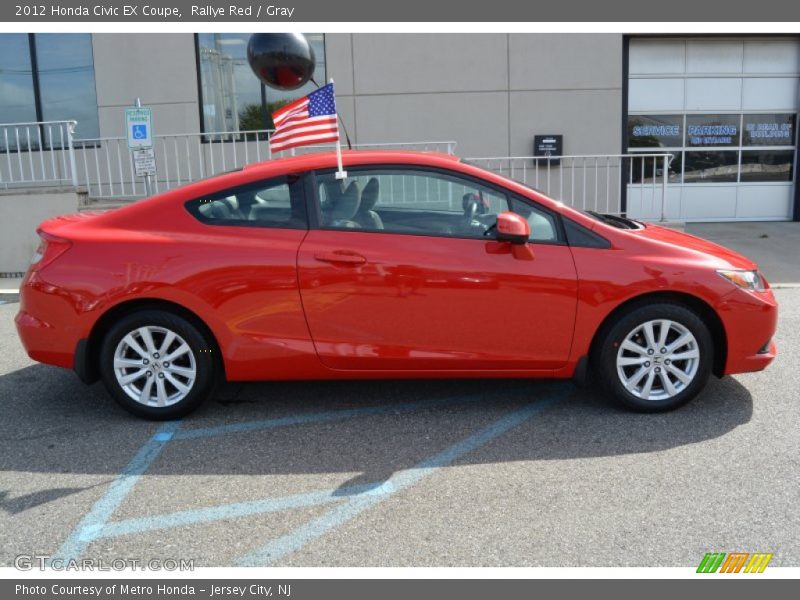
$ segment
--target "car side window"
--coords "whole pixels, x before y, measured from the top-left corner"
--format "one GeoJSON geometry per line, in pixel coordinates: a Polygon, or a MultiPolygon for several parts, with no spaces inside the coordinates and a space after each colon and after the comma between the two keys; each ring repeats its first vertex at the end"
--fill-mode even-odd
{"type": "Polygon", "coordinates": [[[548,243],[555,243],[559,242],[559,230],[557,224],[556,217],[552,214],[538,208],[533,205],[518,198],[512,197],[511,202],[511,210],[529,221],[530,235],[529,240],[533,242],[548,243]]]}
{"type": "Polygon", "coordinates": [[[397,168],[373,168],[351,169],[346,180],[336,180],[334,172],[318,173],[316,179],[317,196],[319,200],[321,227],[329,229],[360,230],[417,235],[430,235],[486,239],[491,236],[499,213],[508,210],[509,206],[506,195],[468,179],[440,172],[397,168]]]}
{"type": "Polygon", "coordinates": [[[297,177],[282,177],[234,188],[205,197],[195,199],[186,203],[187,210],[198,220],[208,225],[218,225],[302,229],[307,228],[304,197],[301,183],[297,177]]]}

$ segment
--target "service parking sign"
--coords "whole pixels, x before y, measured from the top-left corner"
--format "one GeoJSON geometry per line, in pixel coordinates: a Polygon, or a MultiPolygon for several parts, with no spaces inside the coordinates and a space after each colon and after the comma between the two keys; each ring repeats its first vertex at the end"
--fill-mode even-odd
{"type": "Polygon", "coordinates": [[[126,128],[129,149],[134,149],[151,148],[153,144],[152,117],[152,110],[148,107],[139,107],[135,108],[129,108],[125,110],[126,128]]]}

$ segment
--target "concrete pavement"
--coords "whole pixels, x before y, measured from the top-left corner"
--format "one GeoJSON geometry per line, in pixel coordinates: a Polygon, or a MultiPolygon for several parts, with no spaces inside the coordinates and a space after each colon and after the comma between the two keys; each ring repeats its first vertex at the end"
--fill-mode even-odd
{"type": "Polygon", "coordinates": [[[562,383],[522,381],[455,381],[296,382],[228,385],[196,413],[177,424],[156,424],[134,419],[115,405],[100,385],[86,387],[69,371],[35,364],[24,355],[12,327],[16,304],[0,305],[0,565],[12,565],[15,556],[26,553],[103,558],[186,558],[203,567],[254,564],[305,566],[696,566],[707,551],[773,551],[773,565],[800,566],[800,516],[795,508],[800,484],[799,373],[795,356],[800,352],[800,289],[776,290],[781,306],[777,359],[766,372],[712,380],[701,396],[683,409],[658,416],[628,413],[594,391],[562,383]]]}
{"type": "Polygon", "coordinates": [[[756,262],[772,285],[800,285],[800,222],[751,222],[747,223],[686,223],[686,232],[709,240],[730,248],[746,256],[756,262]]]}

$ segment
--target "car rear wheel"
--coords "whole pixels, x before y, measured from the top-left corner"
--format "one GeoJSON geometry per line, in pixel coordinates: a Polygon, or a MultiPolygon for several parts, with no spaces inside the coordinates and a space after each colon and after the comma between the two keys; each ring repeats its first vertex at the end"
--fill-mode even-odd
{"type": "Polygon", "coordinates": [[[606,387],[627,407],[642,412],[660,412],[674,409],[687,403],[703,389],[710,374],[713,356],[713,342],[709,330],[696,313],[681,305],[661,303],[638,307],[620,317],[612,326],[601,343],[597,370],[606,387]]]}
{"type": "Polygon", "coordinates": [[[216,378],[216,370],[210,343],[199,329],[187,320],[171,313],[155,310],[145,310],[124,316],[106,335],[100,353],[100,370],[103,381],[109,392],[122,407],[138,416],[155,420],[165,420],[179,418],[191,412],[211,394],[216,378]]]}

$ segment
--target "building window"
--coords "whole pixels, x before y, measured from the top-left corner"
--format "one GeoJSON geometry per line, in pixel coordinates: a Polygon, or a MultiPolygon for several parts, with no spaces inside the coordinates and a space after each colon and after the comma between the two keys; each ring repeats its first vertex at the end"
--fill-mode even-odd
{"type": "Polygon", "coordinates": [[[8,123],[28,122],[37,120],[36,106],[32,73],[29,39],[28,34],[0,34],[0,111],[2,111],[2,121],[8,123]]]}
{"type": "MultiPolygon", "coordinates": [[[[84,139],[99,138],[99,130],[91,34],[0,34],[0,112],[5,123],[73,120],[77,121],[76,137],[84,139]]],[[[50,147],[47,127],[42,127],[42,137],[46,146],[50,147]]],[[[54,134],[52,144],[56,146],[61,144],[61,139],[54,134]]],[[[16,140],[9,140],[8,145],[11,149],[16,148],[16,140]]],[[[4,148],[6,140],[0,140],[4,148]]]]}
{"type": "Polygon", "coordinates": [[[741,116],[733,114],[714,114],[710,115],[686,115],[686,146],[703,148],[712,147],[738,147],[740,143],[740,128],[741,116]]]}
{"type": "MultiPolygon", "coordinates": [[[[201,107],[201,129],[206,134],[272,129],[271,113],[281,106],[312,91],[316,86],[310,82],[296,90],[287,92],[265,87],[263,97],[261,83],[253,73],[245,56],[250,33],[200,33],[195,36],[196,41],[201,107]]],[[[305,34],[314,50],[316,58],[314,80],[321,85],[326,81],[324,34],[305,34]]],[[[206,136],[207,140],[215,141],[224,137],[206,136]]]]}
{"type": "MultiPolygon", "coordinates": [[[[753,183],[792,182],[795,157],[796,115],[791,113],[734,113],[728,114],[644,115],[630,115],[628,121],[629,152],[670,153],[673,157],[668,178],[672,183],[698,184],[736,182],[753,183]]],[[[652,158],[632,159],[630,183],[648,182],[663,176],[663,171],[652,158]]]]}
{"type": "Polygon", "coordinates": [[[734,151],[692,151],[685,153],[684,170],[684,183],[704,183],[737,182],[738,153],[734,151]]]}
{"type": "Polygon", "coordinates": [[[669,115],[637,115],[629,117],[628,130],[629,146],[637,148],[650,148],[679,147],[683,145],[683,116],[669,115]]]}

